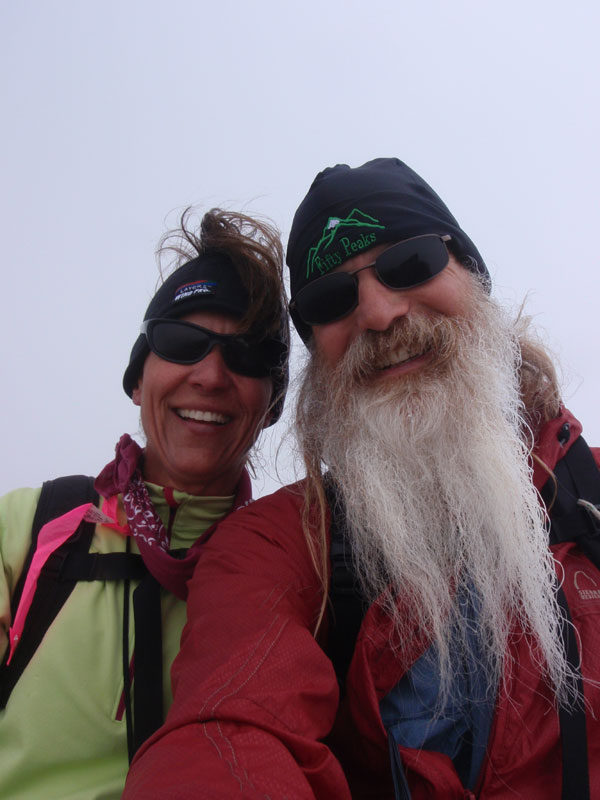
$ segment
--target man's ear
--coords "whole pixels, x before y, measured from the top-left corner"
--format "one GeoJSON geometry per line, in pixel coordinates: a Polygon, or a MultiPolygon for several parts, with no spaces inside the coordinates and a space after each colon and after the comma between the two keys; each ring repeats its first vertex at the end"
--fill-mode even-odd
{"type": "Polygon", "coordinates": [[[132,395],[132,399],[133,403],[137,406],[141,406],[142,379],[140,378],[136,386],[133,390],[132,395]]]}

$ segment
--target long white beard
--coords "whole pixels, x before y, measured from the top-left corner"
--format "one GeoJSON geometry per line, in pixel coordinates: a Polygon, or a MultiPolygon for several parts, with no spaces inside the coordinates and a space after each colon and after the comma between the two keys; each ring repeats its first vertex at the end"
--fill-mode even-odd
{"type": "Polygon", "coordinates": [[[555,598],[555,573],[547,542],[544,515],[532,484],[518,384],[519,350],[510,321],[492,301],[476,290],[469,319],[452,319],[444,316],[406,318],[384,333],[368,332],[354,342],[333,373],[315,353],[307,367],[300,396],[299,433],[304,452],[317,456],[328,466],[344,505],[355,566],[365,594],[372,601],[381,596],[394,621],[398,639],[410,649],[415,624],[436,644],[443,696],[449,689],[457,655],[481,658],[490,692],[495,691],[502,674],[511,627],[516,621],[530,640],[533,655],[552,682],[559,698],[565,698],[568,672],[560,634],[560,614],[555,598]],[[393,379],[375,382],[373,367],[402,344],[413,353],[431,349],[432,359],[424,369],[393,379]],[[464,616],[465,598],[477,608],[477,629],[464,616]]]}

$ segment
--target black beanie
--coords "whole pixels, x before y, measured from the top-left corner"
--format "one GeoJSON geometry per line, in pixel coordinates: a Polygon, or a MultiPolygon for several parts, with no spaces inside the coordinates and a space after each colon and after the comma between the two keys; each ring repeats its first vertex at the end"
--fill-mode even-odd
{"type": "MultiPolygon", "coordinates": [[[[304,286],[362,251],[383,243],[392,243],[423,234],[451,235],[448,249],[467,268],[481,275],[489,291],[491,284],[490,277],[481,255],[440,198],[426,182],[403,162],[395,158],[378,158],[354,169],[344,164],[326,169],[318,174],[295,214],[289,238],[287,253],[292,298],[304,286]]],[[[305,342],[311,337],[311,328],[293,315],[294,324],[305,342]]]]}
{"type": "MultiPolygon", "coordinates": [[[[208,250],[196,258],[184,264],[171,274],[158,290],[149,304],[143,320],[162,318],[176,319],[198,311],[211,311],[226,314],[236,318],[242,318],[248,310],[249,302],[248,292],[230,258],[222,252],[208,250]]],[[[278,364],[273,364],[271,375],[273,383],[273,397],[277,399],[272,411],[269,424],[273,424],[281,415],[288,378],[287,358],[289,347],[289,337],[287,315],[282,312],[282,322],[279,336],[270,336],[279,346],[274,350],[282,355],[278,364]]],[[[130,398],[142,373],[145,361],[150,351],[145,334],[140,334],[132,349],[129,362],[123,377],[123,388],[130,398]]],[[[250,334],[262,339],[265,332],[251,329],[250,334]]]]}

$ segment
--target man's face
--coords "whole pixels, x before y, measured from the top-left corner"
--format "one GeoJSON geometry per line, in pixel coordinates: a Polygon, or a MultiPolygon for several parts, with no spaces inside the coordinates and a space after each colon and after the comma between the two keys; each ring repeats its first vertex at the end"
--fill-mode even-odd
{"type": "MultiPolygon", "coordinates": [[[[470,290],[470,275],[451,255],[449,262],[443,271],[427,282],[416,287],[404,290],[389,289],[379,281],[373,269],[366,269],[358,274],[359,286],[359,304],[348,316],[334,322],[312,327],[315,345],[325,363],[332,367],[342,358],[349,346],[359,335],[367,331],[387,331],[395,321],[409,314],[431,315],[436,314],[452,317],[461,316],[468,313],[470,290]]],[[[419,353],[402,348],[390,354],[390,365],[381,365],[378,374],[382,380],[417,371],[426,365],[432,356],[431,352],[419,353]]],[[[334,271],[338,272],[356,270],[374,261],[377,256],[391,245],[386,244],[375,247],[350,259],[334,271]]]]}

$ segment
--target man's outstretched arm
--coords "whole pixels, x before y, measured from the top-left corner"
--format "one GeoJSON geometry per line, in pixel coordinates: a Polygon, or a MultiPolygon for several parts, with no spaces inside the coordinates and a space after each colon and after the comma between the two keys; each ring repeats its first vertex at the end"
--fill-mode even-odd
{"type": "Polygon", "coordinates": [[[212,798],[240,796],[262,798],[351,798],[340,764],[321,740],[331,731],[337,710],[338,692],[334,669],[312,635],[322,595],[299,525],[298,498],[284,491],[231,516],[207,543],[190,586],[188,621],[182,640],[182,648],[173,669],[174,702],[164,726],[140,749],[128,777],[124,798],[212,798]]]}

